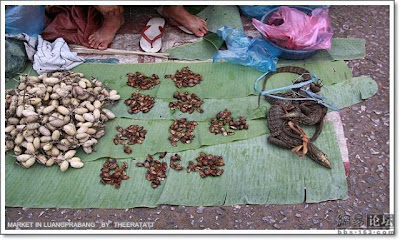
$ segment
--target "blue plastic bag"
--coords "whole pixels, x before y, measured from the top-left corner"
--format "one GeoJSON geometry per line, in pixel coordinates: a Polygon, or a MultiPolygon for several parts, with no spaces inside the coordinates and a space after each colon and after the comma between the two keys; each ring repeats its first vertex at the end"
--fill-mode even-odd
{"type": "Polygon", "coordinates": [[[261,20],[261,19],[265,13],[269,12],[272,9],[279,6],[280,5],[239,5],[239,7],[243,15],[250,19],[255,18],[259,20],[261,20]]]}
{"type": "MultiPolygon", "coordinates": [[[[268,12],[274,8],[281,6],[279,5],[239,5],[239,7],[243,15],[250,19],[255,18],[259,20],[268,12]]],[[[314,5],[302,5],[313,9],[316,8],[329,8],[329,6],[325,5],[324,6],[314,5]]]]}
{"type": "Polygon", "coordinates": [[[257,70],[262,72],[275,71],[278,58],[281,53],[281,51],[262,39],[258,39],[256,38],[252,39],[246,36],[246,34],[241,30],[234,29],[226,26],[221,28],[217,31],[218,35],[224,40],[225,40],[228,50],[219,51],[215,54],[213,58],[213,63],[220,59],[233,63],[251,67],[257,70]]]}
{"type": "Polygon", "coordinates": [[[7,9],[5,13],[5,31],[7,34],[14,35],[21,33],[25,33],[31,36],[36,36],[40,34],[43,30],[45,22],[45,6],[35,5],[18,5],[20,6],[15,6],[7,9]]]}

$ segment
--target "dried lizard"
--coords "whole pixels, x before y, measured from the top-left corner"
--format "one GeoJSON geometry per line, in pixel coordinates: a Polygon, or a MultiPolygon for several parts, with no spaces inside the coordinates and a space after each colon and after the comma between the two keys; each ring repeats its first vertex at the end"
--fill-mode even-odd
{"type": "MultiPolygon", "coordinates": [[[[294,110],[288,113],[283,116],[288,120],[292,120],[299,124],[312,125],[316,125],[316,131],[310,139],[312,142],[319,136],[322,131],[323,127],[323,119],[327,112],[327,108],[324,106],[313,101],[306,100],[304,101],[297,101],[292,103],[294,106],[294,110]]],[[[302,79],[294,82],[297,83],[303,81],[309,81],[312,77],[310,72],[304,68],[292,66],[287,66],[278,68],[275,72],[271,72],[267,74],[264,80],[264,90],[266,85],[267,80],[273,75],[277,73],[281,73],[285,72],[298,74],[302,76],[302,79]]],[[[298,89],[294,89],[288,92],[279,94],[274,94],[283,97],[299,97],[298,95],[305,97],[298,89]]],[[[312,83],[308,86],[312,92],[317,93],[319,92],[322,86],[319,80],[317,83],[312,83]]],[[[277,99],[266,96],[266,100],[272,104],[276,103],[277,99]]]]}
{"type": "Polygon", "coordinates": [[[293,121],[299,124],[312,125],[316,125],[316,131],[310,139],[312,141],[316,140],[322,131],[323,127],[323,120],[326,114],[328,109],[324,106],[317,103],[313,101],[302,101],[301,103],[297,103],[296,110],[289,112],[283,116],[284,119],[293,121]]]}
{"type": "Polygon", "coordinates": [[[306,155],[316,162],[328,168],[331,168],[331,164],[328,158],[321,150],[308,140],[308,138],[304,131],[295,123],[281,117],[286,114],[288,110],[292,109],[294,106],[290,103],[292,101],[280,100],[275,102],[271,107],[268,112],[267,119],[267,125],[271,133],[268,138],[268,140],[270,143],[286,149],[291,149],[295,152],[300,156],[306,155]]]}

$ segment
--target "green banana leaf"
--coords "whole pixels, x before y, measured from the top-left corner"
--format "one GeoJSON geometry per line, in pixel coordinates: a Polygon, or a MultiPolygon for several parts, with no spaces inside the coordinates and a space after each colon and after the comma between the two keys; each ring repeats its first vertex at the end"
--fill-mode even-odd
{"type": "Polygon", "coordinates": [[[200,40],[192,43],[188,43],[171,48],[165,50],[164,52],[170,54],[169,57],[170,59],[189,60],[203,60],[212,59],[215,53],[224,43],[224,41],[218,37],[217,33],[209,33],[200,40]]]}
{"type": "MultiPolygon", "coordinates": [[[[268,132],[263,119],[267,112],[269,105],[264,99],[258,108],[258,96],[249,96],[227,99],[205,98],[203,108],[206,111],[202,114],[196,112],[192,114],[182,113],[178,111],[169,111],[168,104],[175,89],[171,80],[162,79],[162,84],[154,89],[142,92],[152,95],[158,95],[162,89],[169,89],[170,95],[164,99],[157,99],[154,107],[149,113],[129,114],[125,105],[122,100],[115,106],[110,107],[119,119],[108,122],[105,135],[96,146],[96,152],[87,155],[81,151],[77,154],[86,161],[90,161],[109,156],[119,158],[131,157],[136,158],[164,151],[172,152],[198,148],[202,146],[218,144],[255,137],[268,132]],[[245,116],[250,126],[249,130],[239,132],[233,136],[212,135],[208,130],[210,119],[225,108],[230,110],[234,117],[245,116]],[[127,155],[122,150],[122,146],[113,147],[110,152],[108,148],[116,133],[115,126],[120,125],[125,127],[131,124],[138,124],[145,127],[149,132],[143,144],[133,146],[133,155],[127,155]],[[196,136],[195,141],[188,145],[180,143],[177,148],[172,147],[167,139],[169,135],[168,129],[174,119],[183,118],[199,121],[199,125],[196,129],[196,136]]],[[[367,77],[348,79],[351,75],[350,71],[343,61],[336,61],[329,65],[325,63],[313,64],[307,64],[307,68],[314,72],[318,72],[322,75],[327,76],[321,69],[325,68],[331,75],[328,81],[324,81],[323,94],[335,106],[342,108],[359,102],[363,99],[371,96],[377,92],[377,84],[371,79],[367,77]]],[[[93,76],[96,72],[100,79],[114,89],[118,89],[123,98],[135,89],[125,86],[124,75],[128,72],[140,71],[148,75],[156,71],[159,75],[163,76],[167,68],[176,69],[186,65],[185,63],[163,63],[159,64],[137,64],[119,65],[97,64],[84,64],[74,69],[75,71],[82,72],[89,76],[93,76]]],[[[209,63],[193,63],[189,66],[196,71],[200,72],[207,78],[211,78],[212,68],[224,69],[228,74],[219,74],[220,70],[214,73],[214,86],[205,80],[199,85],[193,88],[204,86],[203,91],[189,89],[199,95],[215,97],[221,93],[214,91],[218,82],[222,85],[224,81],[228,82],[226,75],[232,74],[232,81],[240,80],[239,72],[244,74],[258,73],[247,68],[239,69],[232,69],[232,65],[224,63],[213,65],[209,63]],[[210,92],[206,92],[208,87],[210,92]],[[211,92],[215,95],[211,96],[211,92]]],[[[272,76],[267,85],[268,89],[285,85],[281,82],[289,83],[297,76],[294,74],[282,74],[272,76]]],[[[240,92],[247,92],[247,90],[240,90],[240,86],[251,89],[253,83],[249,81],[246,87],[245,83],[225,84],[227,86],[238,86],[227,93],[234,91],[239,95],[247,95],[240,92]]]]}
{"type": "Polygon", "coordinates": [[[229,26],[233,28],[243,30],[243,28],[238,7],[237,6],[219,5],[215,5],[213,6],[209,6],[199,13],[197,15],[206,21],[208,30],[211,32],[217,32],[217,30],[224,26],[229,26]]]}
{"type": "Polygon", "coordinates": [[[254,120],[246,121],[250,128],[246,130],[235,131],[235,135],[230,136],[216,135],[209,132],[209,122],[198,122],[198,125],[194,131],[195,137],[192,143],[188,144],[181,143],[179,142],[177,147],[172,146],[168,139],[170,135],[169,128],[173,121],[171,120],[137,120],[121,118],[117,118],[108,122],[105,130],[106,134],[100,139],[96,145],[96,151],[88,155],[81,150],[78,151],[77,156],[81,158],[84,161],[92,161],[103,157],[124,158],[138,158],[147,156],[149,154],[154,154],[165,151],[170,152],[179,152],[184,150],[200,148],[202,146],[214,145],[229,142],[251,138],[259,136],[268,133],[268,128],[267,130],[265,119],[254,120]],[[115,146],[112,141],[116,134],[118,134],[116,127],[121,126],[125,128],[131,124],[143,126],[148,131],[142,144],[131,145],[133,152],[130,154],[126,154],[123,150],[123,146],[121,145],[115,146]]]}
{"type": "Polygon", "coordinates": [[[327,87],[322,87],[321,94],[327,98],[332,104],[340,109],[356,104],[360,102],[365,99],[369,98],[376,94],[378,90],[378,85],[373,79],[368,76],[362,76],[360,77],[356,77],[348,81],[343,81],[327,87]]]}
{"type": "MultiPolygon", "coordinates": [[[[121,101],[111,108],[115,115],[118,117],[138,119],[173,119],[186,118],[191,121],[205,121],[210,119],[216,115],[216,113],[226,108],[230,110],[233,116],[244,116],[249,120],[263,118],[265,118],[270,105],[262,96],[259,107],[258,105],[259,96],[250,96],[245,97],[228,99],[204,99],[203,105],[201,106],[204,111],[204,113],[195,112],[191,114],[182,112],[178,110],[171,111],[168,106],[169,102],[177,101],[174,99],[156,99],[155,104],[151,111],[147,113],[129,114],[128,111],[129,108],[121,101]]],[[[374,80],[367,76],[361,76],[327,86],[323,86],[321,93],[327,100],[332,105],[340,109],[351,106],[371,97],[377,93],[378,89],[378,85],[374,80]]]]}
{"type": "MultiPolygon", "coordinates": [[[[247,67],[232,64],[224,62],[215,63],[207,62],[192,63],[172,62],[165,62],[161,63],[127,64],[85,63],[78,66],[73,71],[84,73],[87,78],[95,77],[99,80],[104,82],[112,89],[117,89],[123,99],[130,97],[131,93],[137,91],[137,89],[130,87],[126,84],[127,80],[126,74],[132,72],[138,71],[146,75],[157,74],[160,78],[161,84],[156,86],[150,90],[142,90],[140,93],[158,97],[170,99],[176,90],[194,92],[201,98],[235,98],[246,97],[252,95],[257,95],[253,88],[254,82],[262,73],[247,67]],[[201,84],[199,84],[194,87],[177,89],[171,79],[164,78],[165,74],[174,74],[176,70],[180,70],[183,66],[188,66],[195,72],[202,74],[204,79],[201,84]]],[[[343,61],[308,63],[303,61],[298,61],[290,65],[304,67],[313,73],[323,81],[324,87],[341,81],[350,80],[352,77],[351,71],[343,61]]],[[[266,89],[270,89],[289,85],[299,75],[288,73],[282,73],[272,76],[267,82],[266,89]]],[[[14,87],[18,84],[18,81],[12,79],[6,82],[6,89],[14,87]]],[[[23,73],[31,72],[30,75],[37,75],[34,71],[30,71],[31,65],[23,73]]],[[[289,65],[290,64],[278,64],[278,67],[289,65]]]]}
{"type": "MultiPolygon", "coordinates": [[[[87,78],[94,77],[105,83],[112,89],[117,89],[122,99],[130,98],[131,93],[138,90],[126,84],[127,80],[126,74],[132,72],[138,71],[146,75],[157,74],[160,78],[161,84],[156,86],[150,90],[140,91],[140,93],[167,99],[171,99],[175,91],[188,91],[196,93],[201,99],[224,99],[246,97],[252,95],[257,95],[253,87],[254,82],[262,73],[247,67],[223,62],[219,63],[202,62],[198,63],[166,62],[162,63],[130,64],[98,64],[94,63],[82,64],[73,69],[74,71],[84,73],[87,78]],[[193,87],[177,89],[172,80],[164,78],[165,74],[173,74],[178,70],[188,65],[192,71],[202,74],[203,80],[201,83],[193,87]]],[[[351,71],[344,61],[325,62],[307,63],[302,60],[291,65],[305,68],[320,78],[325,86],[351,79],[352,77],[351,71]]],[[[288,85],[299,75],[288,73],[281,73],[273,76],[269,79],[265,89],[271,89],[288,85]]],[[[6,89],[14,86],[19,82],[11,80],[6,83],[6,89]]],[[[277,67],[286,66],[288,64],[282,64],[277,67]]],[[[258,87],[262,89],[262,84],[258,87]]]]}
{"type": "MultiPolygon", "coordinates": [[[[331,49],[327,50],[319,50],[316,54],[309,58],[303,61],[310,62],[326,61],[343,60],[352,60],[362,58],[365,56],[365,39],[353,38],[333,38],[332,41],[331,49]]],[[[181,45],[176,47],[170,48],[165,51],[171,54],[171,58],[183,60],[203,60],[212,59],[214,55],[219,48],[215,49],[210,44],[205,43],[204,39],[193,43],[189,43],[181,45]]],[[[283,64],[289,64],[298,62],[298,60],[291,60],[279,59],[278,63],[283,64]]]]}
{"type": "MultiPolygon", "coordinates": [[[[264,117],[269,105],[262,99],[260,109],[256,109],[258,98],[252,88],[253,83],[260,73],[245,67],[223,63],[170,63],[113,65],[107,64],[83,64],[73,70],[85,73],[87,77],[94,76],[120,92],[123,100],[128,97],[134,89],[126,86],[126,73],[140,71],[148,75],[154,73],[159,74],[162,84],[151,90],[141,92],[157,97],[155,107],[147,114],[129,115],[126,111],[127,107],[121,101],[111,108],[119,117],[107,123],[106,133],[96,146],[96,152],[88,155],[80,151],[78,154],[85,163],[85,168],[61,172],[57,166],[46,168],[36,163],[31,169],[24,169],[14,164],[15,159],[8,154],[6,158],[6,206],[44,207],[61,207],[80,208],[84,207],[103,208],[154,207],[160,204],[207,205],[225,205],[251,203],[278,203],[317,202],[332,199],[347,199],[347,185],[336,137],[331,124],[327,123],[316,143],[329,157],[334,165],[332,170],[326,169],[307,158],[299,158],[290,151],[280,149],[267,143],[265,135],[268,131],[264,117]],[[177,172],[169,168],[168,177],[157,189],[152,189],[149,182],[143,178],[145,169],[133,167],[137,160],[143,160],[147,154],[155,154],[163,151],[181,154],[184,166],[202,151],[224,156],[226,163],[222,177],[201,179],[196,173],[177,172]],[[205,80],[199,85],[193,88],[178,90],[194,92],[204,99],[204,114],[183,114],[178,111],[172,112],[166,107],[176,89],[170,79],[164,79],[164,74],[171,73],[185,65],[202,74],[206,78],[214,79],[214,82],[205,80]],[[248,117],[249,131],[239,131],[233,136],[214,135],[208,132],[208,119],[227,107],[235,116],[242,115],[248,117]],[[121,189],[101,185],[97,174],[105,157],[112,156],[128,162],[130,179],[122,183],[121,189]],[[143,144],[133,146],[133,155],[124,154],[121,146],[113,146],[112,139],[116,133],[115,126],[120,125],[125,127],[131,124],[143,125],[149,131],[143,144]],[[190,144],[179,143],[177,148],[172,147],[167,139],[169,127],[173,119],[183,117],[200,122],[195,131],[196,137],[194,142],[190,144]],[[195,89],[204,84],[204,88],[195,89]]],[[[334,99],[334,104],[340,108],[350,106],[374,95],[377,91],[377,83],[367,76],[352,78],[350,70],[342,60],[334,62],[314,63],[297,62],[298,66],[306,67],[324,81],[323,95],[330,99],[334,99]]],[[[288,85],[297,76],[294,74],[277,74],[268,81],[266,89],[288,85]]],[[[17,82],[12,80],[6,84],[7,89],[14,86],[17,82]]]]}
{"type": "MultiPolygon", "coordinates": [[[[145,180],[146,169],[135,167],[136,161],[129,159],[122,159],[117,162],[127,161],[128,165],[127,173],[131,179],[122,182],[120,190],[108,185],[101,185],[99,175],[104,159],[86,163],[82,169],[69,169],[65,172],[61,172],[57,166],[47,168],[38,164],[33,165],[30,169],[25,169],[14,164],[13,157],[6,157],[5,206],[16,207],[99,208],[107,208],[120,209],[136,207],[155,207],[161,204],[167,204],[193,206],[213,206],[239,204],[290,204],[304,202],[317,202],[334,199],[347,199],[347,184],[344,174],[344,170],[336,137],[331,123],[327,123],[324,130],[315,143],[329,156],[333,166],[330,170],[319,165],[306,157],[300,158],[290,151],[281,149],[267,143],[265,135],[250,139],[179,152],[182,158],[182,165],[186,166],[189,160],[195,161],[200,151],[223,156],[226,164],[223,175],[217,178],[209,177],[202,180],[196,172],[176,171],[168,168],[167,177],[158,188],[152,189],[149,181],[145,180]]],[[[169,162],[170,153],[164,158],[169,162]]]]}
{"type": "Polygon", "coordinates": [[[136,119],[170,119],[168,120],[186,118],[189,120],[204,121],[209,120],[213,117],[220,111],[227,109],[231,112],[233,117],[245,116],[249,120],[263,118],[265,117],[269,104],[265,100],[260,101],[260,106],[258,106],[258,96],[251,96],[247,97],[226,99],[203,99],[204,103],[200,106],[204,111],[202,114],[195,111],[191,114],[182,112],[178,110],[169,110],[169,102],[174,102],[178,100],[174,99],[156,99],[154,106],[148,113],[129,114],[128,111],[129,107],[122,101],[120,101],[115,105],[110,108],[117,117],[131,118],[136,119]]]}

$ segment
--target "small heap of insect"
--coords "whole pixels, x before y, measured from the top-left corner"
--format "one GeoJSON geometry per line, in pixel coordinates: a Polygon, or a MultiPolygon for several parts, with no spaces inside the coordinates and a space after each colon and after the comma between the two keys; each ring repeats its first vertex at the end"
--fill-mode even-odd
{"type": "Polygon", "coordinates": [[[141,112],[146,113],[150,111],[153,107],[155,102],[155,98],[148,95],[143,95],[139,93],[132,93],[130,98],[127,99],[123,102],[130,108],[127,113],[134,114],[141,112]]]}
{"type": "Polygon", "coordinates": [[[233,135],[236,133],[232,131],[228,131],[225,127],[228,123],[229,129],[236,130],[247,130],[249,126],[246,123],[246,118],[242,116],[236,121],[235,122],[232,116],[231,117],[231,112],[229,112],[226,108],[224,111],[219,112],[216,116],[211,119],[210,124],[209,130],[210,132],[216,134],[214,135],[221,134],[225,136],[229,135],[233,135]]]}
{"type": "Polygon", "coordinates": [[[166,174],[167,168],[167,164],[166,162],[162,162],[159,160],[154,160],[153,156],[149,154],[144,162],[140,162],[136,163],[137,167],[143,167],[147,168],[146,174],[145,177],[147,180],[151,182],[151,187],[153,188],[157,188],[160,184],[161,186],[161,181],[164,181],[167,176],[166,174]]]}
{"type": "Polygon", "coordinates": [[[176,75],[169,74],[165,75],[165,78],[170,78],[175,84],[177,88],[188,87],[192,87],[198,84],[203,80],[202,75],[193,72],[186,66],[181,69],[181,71],[177,70],[175,74],[176,75]]]}
{"type": "Polygon", "coordinates": [[[178,171],[182,170],[183,168],[180,163],[181,159],[180,155],[179,154],[175,154],[170,157],[170,168],[178,171]]]}
{"type": "Polygon", "coordinates": [[[124,128],[120,126],[117,126],[116,129],[119,133],[114,137],[113,142],[116,145],[120,144],[124,146],[124,149],[123,147],[125,153],[130,154],[132,153],[132,150],[128,145],[142,144],[145,139],[147,132],[142,126],[136,125],[131,125],[124,129],[124,128]]]}
{"type": "Polygon", "coordinates": [[[121,183],[123,180],[127,180],[130,178],[129,177],[126,173],[127,165],[126,161],[122,163],[121,168],[117,163],[116,159],[112,158],[108,158],[101,169],[100,178],[100,182],[105,185],[108,184],[112,185],[116,188],[120,188],[121,183]]]}
{"type": "Polygon", "coordinates": [[[202,108],[200,108],[203,103],[203,101],[195,94],[194,93],[190,94],[187,91],[183,93],[176,91],[173,95],[174,98],[178,100],[178,101],[169,103],[169,106],[171,110],[178,109],[182,112],[184,113],[189,112],[187,113],[192,114],[195,110],[200,113],[204,112],[202,108]]]}
{"type": "Polygon", "coordinates": [[[140,90],[146,90],[153,89],[156,85],[160,84],[160,81],[158,75],[154,74],[153,73],[151,77],[149,77],[139,72],[135,72],[137,73],[128,73],[127,75],[128,79],[127,84],[128,85],[132,87],[137,88],[140,90]]]}
{"type": "Polygon", "coordinates": [[[215,156],[211,154],[207,154],[203,152],[202,151],[196,159],[198,164],[193,163],[195,162],[190,161],[188,166],[186,170],[187,170],[188,173],[192,171],[197,172],[199,172],[200,178],[204,178],[208,176],[221,176],[223,173],[223,169],[217,168],[225,165],[224,161],[222,156],[215,156]]]}
{"type": "Polygon", "coordinates": [[[193,132],[198,124],[196,121],[189,121],[185,118],[180,118],[182,119],[175,120],[173,124],[170,127],[169,131],[172,135],[168,138],[171,143],[172,146],[176,147],[179,141],[185,144],[190,144],[193,140],[195,136],[193,132]]]}
{"type": "Polygon", "coordinates": [[[19,85],[15,88],[6,91],[6,126],[5,130],[6,136],[6,151],[12,150],[16,156],[16,163],[26,168],[31,167],[36,161],[46,166],[51,166],[56,162],[62,171],[66,171],[68,167],[81,168],[84,164],[75,155],[75,149],[81,146],[86,153],[91,153],[98,139],[105,134],[105,122],[116,117],[113,113],[103,107],[120,99],[116,90],[108,91],[103,83],[95,79],[86,79],[84,74],[70,71],[60,71],[62,72],[47,73],[36,76],[21,75],[19,79],[19,85]]]}

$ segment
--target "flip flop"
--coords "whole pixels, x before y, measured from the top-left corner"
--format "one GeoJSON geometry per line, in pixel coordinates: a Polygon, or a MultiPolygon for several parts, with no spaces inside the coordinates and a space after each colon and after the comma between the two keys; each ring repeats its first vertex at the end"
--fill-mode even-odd
{"type": "Polygon", "coordinates": [[[163,17],[166,19],[169,25],[178,27],[180,29],[184,32],[188,34],[194,35],[192,34],[195,34],[183,26],[180,25],[174,20],[165,16],[163,13],[163,6],[161,6],[157,8],[157,12],[163,17]]]}
{"type": "Polygon", "coordinates": [[[161,50],[162,44],[161,38],[163,34],[165,22],[165,19],[156,17],[149,20],[146,26],[141,30],[141,34],[142,36],[140,40],[140,45],[142,49],[146,52],[157,52],[161,50]]]}

